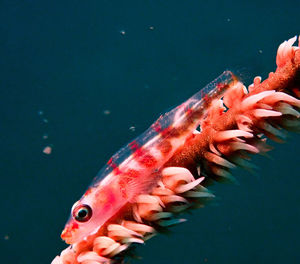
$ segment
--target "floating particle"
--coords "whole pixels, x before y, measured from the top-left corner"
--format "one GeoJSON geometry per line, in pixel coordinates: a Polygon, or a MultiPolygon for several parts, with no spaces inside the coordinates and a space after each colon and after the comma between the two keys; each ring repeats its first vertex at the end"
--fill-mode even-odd
{"type": "Polygon", "coordinates": [[[130,126],[132,127],[129,127],[129,130],[133,132],[135,131],[135,127],[134,126],[130,126]]]}
{"type": "Polygon", "coordinates": [[[154,26],[149,26],[150,31],[151,30],[154,30],[154,26]]]}
{"type": "Polygon", "coordinates": [[[109,115],[111,113],[110,110],[105,110],[103,111],[104,115],[109,115]]]}
{"type": "Polygon", "coordinates": [[[43,121],[44,123],[48,123],[48,119],[44,118],[43,121]]]}
{"type": "Polygon", "coordinates": [[[44,139],[48,139],[48,134],[45,133],[42,138],[44,139]]]}
{"type": "Polygon", "coordinates": [[[52,147],[51,146],[47,146],[43,149],[43,153],[49,155],[50,155],[52,151],[52,147]]]}
{"type": "Polygon", "coordinates": [[[227,18],[227,22],[230,22],[232,20],[229,18],[227,18]]]}
{"type": "Polygon", "coordinates": [[[125,30],[121,30],[120,33],[121,35],[125,35],[126,34],[125,30]]]}
{"type": "Polygon", "coordinates": [[[44,114],[42,110],[39,110],[38,112],[38,116],[39,114],[40,116],[44,114]]]}
{"type": "Polygon", "coordinates": [[[4,240],[9,240],[10,236],[9,238],[9,235],[5,235],[4,238],[4,240]]]}
{"type": "Polygon", "coordinates": [[[264,52],[261,50],[258,51],[260,54],[264,52]]]}

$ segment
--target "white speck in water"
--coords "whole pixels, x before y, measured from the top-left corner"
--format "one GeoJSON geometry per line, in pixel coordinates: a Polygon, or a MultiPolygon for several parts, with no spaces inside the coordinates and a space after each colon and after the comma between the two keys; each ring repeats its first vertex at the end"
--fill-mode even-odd
{"type": "Polygon", "coordinates": [[[130,126],[132,127],[129,127],[129,130],[133,132],[135,131],[135,127],[134,126],[130,126]]]}
{"type": "Polygon", "coordinates": [[[43,149],[43,153],[49,155],[50,155],[52,151],[52,147],[51,146],[47,146],[43,149]]]}
{"type": "Polygon", "coordinates": [[[121,35],[125,35],[126,34],[125,30],[121,30],[120,33],[121,35]]]}
{"type": "Polygon", "coordinates": [[[111,113],[110,110],[104,110],[103,113],[105,115],[109,115],[111,113]]]}

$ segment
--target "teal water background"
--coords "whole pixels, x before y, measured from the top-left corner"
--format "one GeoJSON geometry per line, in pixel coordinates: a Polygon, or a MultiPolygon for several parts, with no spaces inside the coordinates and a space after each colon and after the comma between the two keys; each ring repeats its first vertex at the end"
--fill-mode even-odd
{"type": "MultiPolygon", "coordinates": [[[[233,70],[249,85],[253,76],[260,75],[264,78],[275,69],[275,56],[278,45],[283,41],[300,33],[299,20],[299,1],[121,1],[25,1],[1,0],[0,5],[0,154],[1,194],[0,241],[1,263],[28,264],[49,263],[66,245],[60,240],[60,233],[68,217],[72,204],[80,197],[99,170],[114,152],[142,132],[164,111],[182,102],[227,69],[233,70]],[[45,146],[52,146],[52,152],[49,156],[42,152],[45,146]]],[[[206,207],[188,216],[189,221],[172,229],[174,233],[168,236],[160,235],[138,249],[143,260],[131,262],[147,264],[208,263],[212,264],[237,263],[299,263],[300,256],[299,227],[300,216],[299,205],[300,193],[299,154],[300,136],[290,134],[287,144],[276,145],[270,159],[263,157],[254,158],[259,169],[256,176],[238,169],[234,173],[241,185],[218,185],[214,187],[219,205],[206,207]]]]}

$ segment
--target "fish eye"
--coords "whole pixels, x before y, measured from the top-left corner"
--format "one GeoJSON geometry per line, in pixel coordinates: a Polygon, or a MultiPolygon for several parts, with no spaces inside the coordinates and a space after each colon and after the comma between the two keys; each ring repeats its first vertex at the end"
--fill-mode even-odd
{"type": "Polygon", "coordinates": [[[92,215],[92,211],[91,207],[85,204],[81,204],[81,205],[76,206],[73,211],[72,214],[76,221],[77,220],[79,222],[86,222],[90,219],[92,215]]]}

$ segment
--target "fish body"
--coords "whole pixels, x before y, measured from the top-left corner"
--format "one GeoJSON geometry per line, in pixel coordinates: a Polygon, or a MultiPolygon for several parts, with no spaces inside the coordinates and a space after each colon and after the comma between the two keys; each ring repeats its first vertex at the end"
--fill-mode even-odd
{"type": "Polygon", "coordinates": [[[80,200],[75,203],[72,208],[71,216],[64,229],[61,236],[68,244],[78,243],[87,237],[97,232],[102,225],[119,211],[124,206],[128,203],[133,202],[138,195],[144,193],[149,193],[157,184],[160,178],[160,172],[164,165],[185,142],[188,138],[192,136],[196,128],[200,125],[214,99],[220,99],[225,91],[233,84],[236,78],[231,72],[226,71],[215,80],[206,86],[189,99],[177,107],[161,116],[156,120],[148,130],[124,147],[111,158],[103,169],[98,174],[93,182],[80,200]]]}

